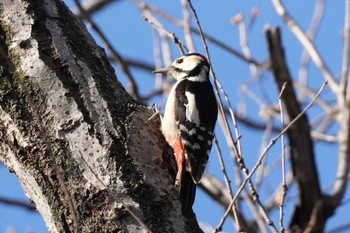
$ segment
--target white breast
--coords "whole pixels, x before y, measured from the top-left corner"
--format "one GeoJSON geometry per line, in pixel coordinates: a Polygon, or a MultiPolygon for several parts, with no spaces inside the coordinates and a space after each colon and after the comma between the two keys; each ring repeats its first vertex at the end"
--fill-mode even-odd
{"type": "Polygon", "coordinates": [[[176,83],[172,88],[169,94],[165,109],[165,110],[161,125],[163,134],[167,137],[171,137],[174,138],[178,137],[178,131],[176,122],[175,117],[175,90],[178,83],[176,83]]]}

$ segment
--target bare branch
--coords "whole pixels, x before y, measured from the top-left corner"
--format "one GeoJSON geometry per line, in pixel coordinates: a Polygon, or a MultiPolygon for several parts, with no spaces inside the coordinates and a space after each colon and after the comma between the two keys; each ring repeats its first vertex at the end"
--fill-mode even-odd
{"type": "Polygon", "coordinates": [[[167,35],[170,39],[174,40],[173,41],[178,47],[182,55],[183,54],[185,53],[184,49],[188,51],[188,49],[178,38],[175,34],[175,33],[167,31],[158,20],[154,17],[153,16],[151,12],[145,3],[137,0],[134,1],[137,2],[138,6],[141,10],[143,13],[143,15],[142,15],[145,21],[149,22],[154,28],[162,34],[167,35]]]}
{"type": "Polygon", "coordinates": [[[317,131],[313,131],[312,130],[311,135],[314,141],[315,140],[320,140],[331,143],[335,143],[338,142],[338,136],[323,134],[317,131]]]}
{"type": "MultiPolygon", "coordinates": [[[[324,12],[325,1],[323,0],[317,0],[312,19],[308,30],[307,33],[308,38],[312,41],[316,34],[320,25],[321,19],[323,18],[324,12]]],[[[299,81],[305,85],[307,84],[308,72],[308,67],[310,59],[310,55],[304,47],[301,57],[301,64],[299,70],[299,81]]]]}
{"type": "MultiPolygon", "coordinates": [[[[240,46],[242,49],[243,53],[245,57],[250,58],[252,57],[251,52],[248,45],[248,41],[247,28],[244,22],[244,18],[242,14],[238,14],[240,15],[235,16],[235,18],[238,17],[239,19],[233,21],[237,24],[239,31],[240,46]]],[[[249,67],[254,78],[259,77],[258,66],[253,63],[250,63],[249,67]]],[[[252,19],[255,19],[255,17],[252,17],[252,19]]]]}
{"type": "MultiPolygon", "coordinates": [[[[333,213],[321,192],[314,154],[313,146],[313,142],[311,138],[311,129],[306,115],[302,115],[288,131],[289,144],[291,152],[291,159],[294,177],[298,186],[300,197],[300,202],[295,209],[292,220],[290,224],[291,229],[296,228],[305,232],[323,231],[325,225],[325,220],[333,213]]],[[[292,80],[285,61],[284,52],[282,45],[280,32],[278,28],[266,30],[266,36],[268,40],[271,64],[275,79],[280,91],[282,87],[287,82],[287,86],[282,96],[285,103],[287,112],[290,119],[293,119],[301,113],[301,108],[293,89],[292,84],[292,80]]]]}
{"type": "MultiPolygon", "coordinates": [[[[223,224],[229,213],[232,206],[237,199],[239,195],[242,191],[245,186],[251,178],[251,177],[255,172],[260,165],[262,160],[263,160],[267,153],[280,137],[284,134],[305,114],[308,109],[310,109],[313,104],[318,97],[322,92],[327,84],[327,82],[325,82],[321,87],[319,91],[313,100],[307,105],[303,111],[286,126],[276,137],[271,140],[269,144],[262,153],[259,158],[256,164],[248,175],[245,179],[242,184],[239,188],[229,206],[226,211],[224,216],[219,224],[219,226],[223,224]]],[[[275,232],[279,232],[277,230],[277,228],[275,232]]]]}
{"type": "Polygon", "coordinates": [[[181,0],[182,6],[182,12],[184,17],[183,22],[184,35],[186,43],[189,49],[189,51],[195,52],[195,46],[192,38],[190,24],[191,26],[191,16],[188,8],[188,4],[187,0],[181,0]]]}
{"type": "Polygon", "coordinates": [[[30,203],[27,201],[22,201],[11,198],[5,197],[1,196],[3,197],[0,197],[0,203],[3,204],[13,206],[20,207],[30,211],[37,212],[37,210],[34,204],[30,203]]]}
{"type": "MultiPolygon", "coordinates": [[[[211,73],[214,79],[214,84],[216,92],[217,97],[219,101],[219,106],[220,112],[222,115],[228,131],[230,135],[230,139],[239,163],[240,167],[245,174],[247,177],[248,175],[248,170],[244,163],[242,156],[239,152],[239,150],[237,149],[233,139],[232,135],[226,116],[224,112],[222,101],[219,92],[217,79],[213,68],[211,65],[210,56],[207,45],[200,22],[195,9],[192,4],[190,0],[188,0],[191,9],[194,15],[201,37],[208,60],[211,67],[211,73]]],[[[263,217],[272,230],[273,232],[277,232],[277,230],[269,216],[266,210],[262,204],[256,192],[252,182],[249,176],[248,181],[250,190],[254,200],[258,206],[263,217]]],[[[220,230],[227,216],[222,218],[223,221],[221,221],[216,229],[216,232],[220,230]]],[[[233,208],[231,204],[230,209],[233,208]]]]}
{"type": "MultiPolygon", "coordinates": [[[[231,185],[231,181],[228,176],[226,170],[225,164],[223,158],[220,147],[218,143],[217,137],[215,135],[214,140],[214,142],[217,152],[221,168],[221,170],[224,176],[226,187],[227,190],[230,198],[230,202],[233,198],[232,188],[231,185]]],[[[240,220],[239,220],[236,206],[234,204],[233,209],[233,215],[235,219],[237,232],[238,231],[242,229],[241,226],[240,220]]]]}
{"type": "MultiPolygon", "coordinates": [[[[266,64],[257,61],[251,58],[246,57],[241,53],[230,46],[219,40],[213,36],[211,36],[203,32],[202,32],[207,41],[212,43],[218,47],[223,49],[223,51],[227,52],[249,63],[252,63],[262,68],[268,68],[266,64]]],[[[151,11],[157,14],[166,20],[180,27],[185,27],[183,21],[175,18],[157,8],[153,6],[148,5],[145,3],[141,3],[151,11]]],[[[200,36],[200,32],[197,28],[190,26],[190,30],[194,33],[200,36]]],[[[135,0],[135,2],[139,2],[139,0],[135,0]]]]}
{"type": "MultiPolygon", "coordinates": [[[[279,220],[280,230],[281,233],[284,233],[285,231],[284,225],[283,225],[284,211],[283,207],[288,188],[287,187],[285,172],[285,147],[284,135],[281,135],[281,139],[282,159],[281,158],[282,164],[282,188],[280,204],[280,216],[279,220]]],[[[280,114],[281,126],[283,129],[284,125],[284,114],[282,102],[282,96],[286,87],[287,83],[285,82],[282,87],[280,92],[279,99],[280,114]]]]}
{"type": "MultiPolygon", "coordinates": [[[[153,71],[155,66],[154,65],[149,63],[148,61],[140,60],[133,58],[129,58],[124,56],[124,62],[126,66],[142,70],[148,73],[152,72],[153,71]]],[[[109,61],[114,62],[119,62],[115,60],[114,57],[108,57],[109,61]]]]}
{"type": "MultiPolygon", "coordinates": [[[[293,82],[293,86],[302,92],[311,99],[317,94],[312,90],[306,86],[301,82],[295,81],[297,82],[293,82]]],[[[332,115],[336,115],[334,113],[335,111],[334,106],[329,106],[331,105],[322,99],[322,98],[318,98],[315,102],[315,104],[319,105],[326,113],[332,117],[332,115]]]]}
{"type": "Polygon", "coordinates": [[[289,14],[280,0],[271,0],[277,12],[282,18],[285,22],[286,24],[305,48],[308,52],[312,59],[316,65],[320,70],[321,71],[333,92],[335,92],[338,90],[338,86],[334,78],[317,49],[316,48],[314,44],[313,44],[305,33],[295,21],[289,14]]]}
{"type": "Polygon", "coordinates": [[[86,15],[91,15],[99,11],[103,8],[104,8],[110,4],[113,3],[120,1],[121,0],[86,0],[81,3],[82,8],[83,8],[85,13],[82,13],[79,9],[79,8],[73,10],[73,11],[79,18],[84,19],[86,15]]]}
{"type": "Polygon", "coordinates": [[[345,22],[344,29],[344,41],[343,45],[344,45],[343,51],[342,72],[340,82],[340,89],[346,99],[347,92],[346,94],[346,92],[348,84],[349,75],[349,71],[350,59],[349,60],[350,52],[350,1],[348,0],[347,0],[345,6],[345,19],[344,24],[345,22]]]}
{"type": "MultiPolygon", "coordinates": [[[[334,208],[334,209],[340,205],[344,197],[347,188],[348,182],[347,177],[348,179],[350,160],[350,115],[349,102],[347,101],[349,94],[346,92],[348,87],[349,65],[349,61],[350,45],[344,44],[343,61],[343,65],[342,76],[340,86],[341,87],[338,93],[337,98],[338,104],[341,111],[339,111],[338,119],[340,127],[339,136],[339,153],[338,166],[336,178],[332,195],[328,200],[328,204],[334,208]]],[[[350,22],[345,22],[345,43],[349,43],[350,39],[350,22]]],[[[350,1],[347,0],[345,9],[346,13],[346,19],[349,20],[350,18],[350,1]]]]}
{"type": "Polygon", "coordinates": [[[225,185],[214,176],[206,172],[203,177],[199,185],[203,190],[206,193],[223,208],[227,208],[227,207],[230,203],[231,200],[230,195],[225,185]]]}

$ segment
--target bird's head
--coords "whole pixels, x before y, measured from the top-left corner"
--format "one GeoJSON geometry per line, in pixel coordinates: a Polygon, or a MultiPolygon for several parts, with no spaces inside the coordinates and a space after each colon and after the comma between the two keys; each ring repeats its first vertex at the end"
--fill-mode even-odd
{"type": "Polygon", "coordinates": [[[167,74],[173,76],[177,80],[188,79],[193,81],[197,81],[201,82],[208,81],[209,75],[209,65],[208,61],[206,57],[198,53],[189,53],[178,58],[168,67],[155,70],[154,73],[162,73],[167,74]]]}

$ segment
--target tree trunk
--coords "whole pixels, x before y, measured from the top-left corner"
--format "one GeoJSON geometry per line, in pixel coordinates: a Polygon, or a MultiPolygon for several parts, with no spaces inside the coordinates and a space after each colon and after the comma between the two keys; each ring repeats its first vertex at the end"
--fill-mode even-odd
{"type": "Polygon", "coordinates": [[[43,217],[50,232],[200,232],[195,215],[183,217],[177,192],[174,186],[174,169],[172,153],[159,131],[159,121],[144,123],[153,113],[150,108],[132,99],[117,80],[113,69],[109,63],[103,49],[97,46],[85,27],[68,9],[60,0],[3,0],[0,4],[0,159],[18,178],[28,197],[32,200],[43,217]]]}

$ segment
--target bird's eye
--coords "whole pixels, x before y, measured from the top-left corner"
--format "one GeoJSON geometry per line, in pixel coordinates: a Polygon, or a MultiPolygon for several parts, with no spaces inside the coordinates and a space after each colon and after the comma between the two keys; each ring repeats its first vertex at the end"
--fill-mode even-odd
{"type": "Polygon", "coordinates": [[[180,64],[184,61],[182,60],[184,59],[181,58],[177,59],[176,63],[179,64],[180,64]]]}

